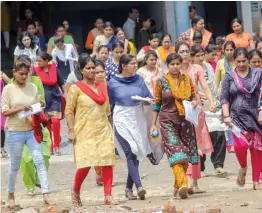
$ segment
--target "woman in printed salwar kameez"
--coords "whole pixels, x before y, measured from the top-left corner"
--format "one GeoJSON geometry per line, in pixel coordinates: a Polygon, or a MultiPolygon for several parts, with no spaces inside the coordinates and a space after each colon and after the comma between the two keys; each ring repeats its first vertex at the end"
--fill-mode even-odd
{"type": "MultiPolygon", "coordinates": [[[[190,62],[190,52],[188,43],[182,41],[178,43],[176,47],[176,51],[183,59],[182,68],[182,72],[188,74],[193,82],[196,99],[197,99],[199,106],[201,106],[201,102],[200,97],[198,90],[198,84],[200,83],[208,100],[210,104],[210,111],[213,112],[217,109],[214,103],[212,94],[205,79],[203,69],[200,65],[192,64],[190,62]]],[[[213,152],[213,148],[212,144],[207,125],[205,119],[205,115],[203,111],[200,111],[199,117],[198,126],[195,126],[196,135],[197,143],[200,155],[213,152]]],[[[189,166],[187,173],[191,183],[191,177],[193,181],[190,185],[189,192],[190,194],[195,193],[204,193],[199,188],[196,180],[201,178],[200,167],[200,163],[196,164],[198,165],[189,166]]]]}
{"type": "Polygon", "coordinates": [[[262,72],[261,68],[250,68],[248,65],[248,53],[246,49],[242,48],[237,48],[234,52],[234,59],[237,67],[232,71],[227,73],[222,84],[221,102],[222,106],[224,122],[229,126],[232,127],[232,131],[234,140],[234,147],[237,159],[241,167],[236,181],[238,186],[243,187],[245,184],[247,168],[247,151],[249,148],[251,155],[252,174],[253,184],[253,190],[261,190],[262,187],[259,183],[260,174],[262,167],[262,72]]]}
{"type": "Polygon", "coordinates": [[[188,198],[188,185],[186,173],[189,162],[193,164],[198,164],[198,151],[196,141],[196,137],[193,124],[186,120],[184,114],[185,112],[182,101],[185,100],[192,101],[193,106],[196,107],[198,103],[195,98],[194,87],[189,75],[185,74],[181,74],[182,62],[182,57],[177,54],[170,54],[167,58],[168,73],[156,81],[154,100],[155,99],[154,111],[151,132],[157,130],[156,123],[159,114],[160,129],[162,141],[164,145],[164,151],[167,155],[169,164],[173,171],[175,177],[174,192],[174,197],[178,194],[183,199],[188,198]]]}
{"type": "Polygon", "coordinates": [[[134,183],[137,189],[137,194],[140,199],[144,201],[146,192],[142,185],[139,173],[139,161],[142,160],[152,153],[148,131],[147,119],[143,110],[143,106],[144,102],[138,101],[131,98],[133,96],[147,97],[152,98],[152,97],[142,77],[136,74],[137,68],[137,62],[134,56],[130,55],[124,55],[120,57],[119,74],[115,75],[108,83],[108,93],[110,98],[110,102],[113,108],[113,126],[115,134],[115,144],[121,158],[126,158],[127,162],[128,174],[125,193],[127,198],[131,200],[137,199],[132,190],[134,183]]]}

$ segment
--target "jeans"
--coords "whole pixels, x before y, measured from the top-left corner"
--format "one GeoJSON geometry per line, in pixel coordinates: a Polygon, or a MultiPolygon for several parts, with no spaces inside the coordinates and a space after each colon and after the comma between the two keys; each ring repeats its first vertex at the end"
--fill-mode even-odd
{"type": "Polygon", "coordinates": [[[137,159],[136,155],[133,154],[130,146],[128,142],[116,131],[115,132],[116,136],[125,154],[127,160],[128,174],[127,180],[126,189],[132,189],[133,187],[134,182],[135,184],[137,189],[141,187],[142,187],[141,181],[138,168],[139,168],[139,162],[137,159]]]}
{"type": "Polygon", "coordinates": [[[24,131],[22,132],[14,131],[8,131],[6,138],[6,142],[8,146],[10,157],[10,161],[11,161],[9,170],[8,179],[8,191],[12,193],[15,191],[15,187],[16,177],[21,164],[21,159],[24,146],[26,144],[30,151],[37,171],[38,176],[40,180],[41,188],[41,192],[44,194],[49,192],[48,186],[47,173],[47,172],[42,151],[42,145],[38,143],[36,141],[32,130],[28,131],[24,131]]]}

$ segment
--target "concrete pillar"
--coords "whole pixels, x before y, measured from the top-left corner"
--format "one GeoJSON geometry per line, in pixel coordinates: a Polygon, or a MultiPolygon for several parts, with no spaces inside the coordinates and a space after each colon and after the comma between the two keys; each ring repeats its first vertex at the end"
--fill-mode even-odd
{"type": "Polygon", "coordinates": [[[164,31],[172,36],[173,40],[177,39],[176,38],[176,25],[175,20],[174,7],[174,3],[171,1],[165,1],[164,3],[163,12],[164,17],[165,15],[164,27],[164,31]]]}
{"type": "Polygon", "coordinates": [[[242,20],[244,28],[245,33],[246,32],[253,33],[252,17],[251,8],[251,2],[249,1],[242,1],[241,4],[241,10],[242,20]]]}
{"type": "Polygon", "coordinates": [[[174,4],[175,21],[176,25],[176,38],[178,38],[179,37],[181,33],[185,32],[186,30],[190,28],[189,11],[188,9],[189,5],[190,5],[188,1],[175,1],[174,4]]]}

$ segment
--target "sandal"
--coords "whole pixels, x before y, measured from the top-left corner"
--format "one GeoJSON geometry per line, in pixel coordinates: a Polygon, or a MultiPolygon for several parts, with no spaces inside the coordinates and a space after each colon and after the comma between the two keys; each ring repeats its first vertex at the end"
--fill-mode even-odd
{"type": "Polygon", "coordinates": [[[179,188],[178,193],[181,199],[185,199],[188,198],[188,187],[184,186],[183,186],[179,188]]]}
{"type": "Polygon", "coordinates": [[[262,190],[262,187],[260,183],[258,182],[254,182],[253,185],[253,189],[256,190],[262,190]]]}
{"type": "Polygon", "coordinates": [[[125,192],[125,197],[129,200],[137,200],[137,196],[134,195],[132,190],[130,189],[126,189],[125,192]]]}
{"type": "Polygon", "coordinates": [[[27,195],[30,196],[35,196],[35,192],[34,189],[31,189],[27,191],[27,195]]]}
{"type": "Polygon", "coordinates": [[[4,150],[2,150],[1,153],[1,157],[4,158],[8,157],[8,153],[4,150]]]}
{"type": "Polygon", "coordinates": [[[75,192],[72,188],[71,192],[71,196],[72,204],[74,207],[79,207],[83,206],[80,196],[80,193],[75,192]]]}
{"type": "Polygon", "coordinates": [[[244,187],[245,183],[245,178],[247,170],[247,168],[241,168],[239,171],[238,176],[236,182],[239,187],[244,187]]]}
{"type": "Polygon", "coordinates": [[[143,200],[145,199],[146,190],[142,187],[138,188],[137,194],[140,199],[143,200]]]}
{"type": "Polygon", "coordinates": [[[96,178],[96,184],[99,186],[103,186],[103,177],[101,176],[98,178],[96,178]]]}
{"type": "Polygon", "coordinates": [[[216,173],[216,175],[223,175],[225,172],[222,167],[219,167],[215,169],[216,173]]]}
{"type": "Polygon", "coordinates": [[[119,200],[115,200],[111,197],[113,196],[105,196],[104,203],[106,205],[118,205],[120,203],[119,200]]]}
{"type": "Polygon", "coordinates": [[[55,148],[54,149],[54,154],[57,156],[61,156],[62,155],[61,151],[59,147],[55,148]]]}
{"type": "Polygon", "coordinates": [[[203,190],[202,190],[197,186],[192,187],[188,188],[188,193],[189,195],[196,194],[201,194],[207,192],[203,190]]]}
{"type": "Polygon", "coordinates": [[[47,207],[51,207],[56,206],[56,203],[52,201],[49,199],[44,199],[43,201],[45,206],[47,207]]]}

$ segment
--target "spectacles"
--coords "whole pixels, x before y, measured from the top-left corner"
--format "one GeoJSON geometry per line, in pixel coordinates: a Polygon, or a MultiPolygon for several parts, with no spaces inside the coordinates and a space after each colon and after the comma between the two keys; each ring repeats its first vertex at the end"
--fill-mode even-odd
{"type": "Polygon", "coordinates": [[[183,50],[178,52],[180,53],[178,54],[189,54],[191,52],[188,50],[183,50]]]}

